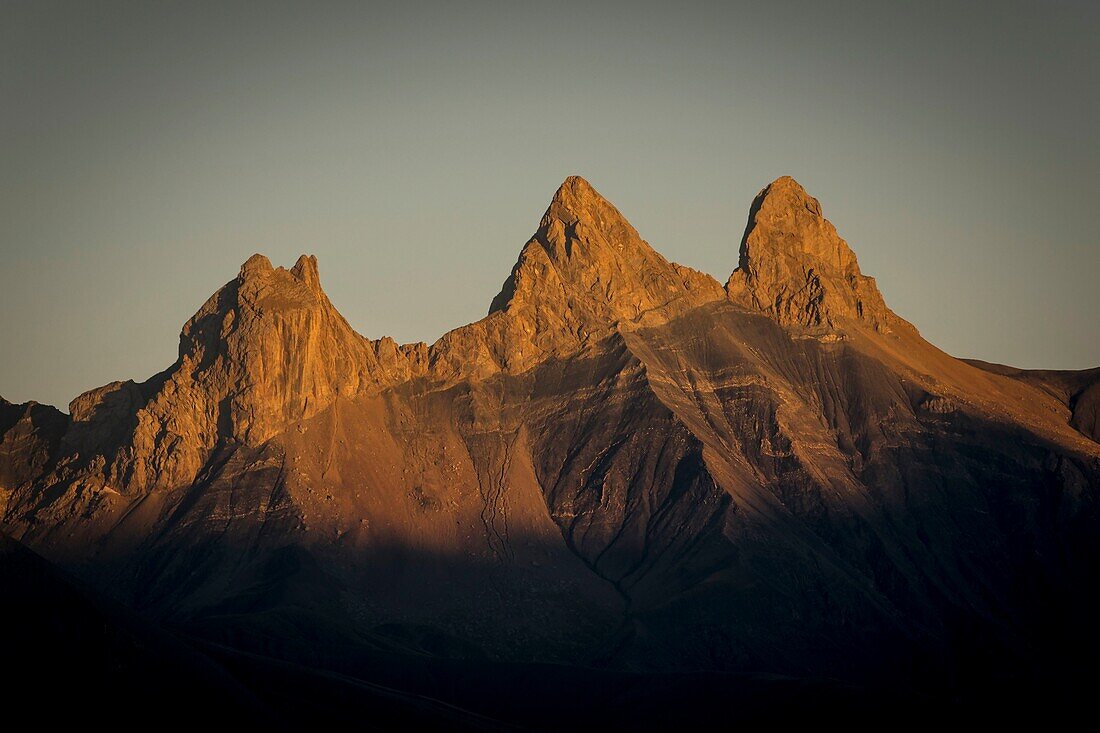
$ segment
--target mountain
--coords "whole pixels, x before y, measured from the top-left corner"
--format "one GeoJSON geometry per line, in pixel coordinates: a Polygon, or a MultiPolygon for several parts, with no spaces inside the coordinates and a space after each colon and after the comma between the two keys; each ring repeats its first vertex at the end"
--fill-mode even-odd
{"type": "MultiPolygon", "coordinates": [[[[257,254],[184,325],[177,362],[146,382],[116,382],[75,398],[66,415],[45,406],[0,404],[0,530],[154,625],[203,644],[410,692],[524,727],[576,712],[626,708],[622,700],[649,700],[678,715],[684,687],[712,691],[711,705],[740,688],[780,709],[793,699],[809,711],[812,701],[924,700],[979,707],[990,696],[1023,689],[1031,700],[1073,700],[1091,665],[1100,519],[1100,446],[1097,431],[1100,372],[1030,372],[956,359],[935,348],[891,309],[813,197],[791,178],[778,178],[756,197],[727,283],[666,260],[585,180],[571,176],[561,185],[484,320],[451,331],[431,346],[365,338],[352,329],[322,292],[316,259],[304,256],[288,271],[257,254]],[[795,680],[778,695],[766,680],[795,680]]],[[[641,702],[622,720],[660,724],[641,702]]]]}

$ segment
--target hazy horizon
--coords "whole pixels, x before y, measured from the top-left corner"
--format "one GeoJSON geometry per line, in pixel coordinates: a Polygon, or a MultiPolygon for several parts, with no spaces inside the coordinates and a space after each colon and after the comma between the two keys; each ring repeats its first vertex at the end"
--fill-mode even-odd
{"type": "Polygon", "coordinates": [[[1100,169],[1100,70],[1094,52],[1100,9],[1089,3],[921,3],[905,9],[858,3],[830,9],[810,3],[567,4],[524,9],[508,3],[371,5],[7,3],[0,7],[0,191],[0,345],[0,397],[66,406],[79,393],[114,380],[145,380],[174,362],[180,327],[255,251],[288,268],[300,253],[317,254],[325,291],[354,328],[368,337],[427,342],[483,316],[558,185],[572,173],[587,178],[667,258],[725,280],[734,267],[749,206],[757,190],[780,175],[792,175],[817,199],[896,312],[947,353],[1030,368],[1100,367],[1095,321],[1100,313],[1100,250],[1093,212],[1100,169]]]}

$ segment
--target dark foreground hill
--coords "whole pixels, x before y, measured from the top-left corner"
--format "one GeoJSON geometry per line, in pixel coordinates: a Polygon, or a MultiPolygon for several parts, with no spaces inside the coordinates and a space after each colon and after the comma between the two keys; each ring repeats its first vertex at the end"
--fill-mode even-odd
{"type": "MultiPolygon", "coordinates": [[[[143,383],[117,382],[77,397],[66,415],[43,405],[0,403],[0,528],[126,612],[125,635],[141,624],[178,642],[231,681],[217,686],[233,702],[287,721],[286,705],[335,717],[377,708],[379,726],[416,713],[445,725],[565,726],[571,714],[603,726],[669,726],[731,707],[743,716],[834,710],[965,710],[997,698],[1067,710],[1086,686],[1094,657],[1100,476],[1097,412],[1100,372],[1032,372],[957,360],[934,348],[891,309],[813,198],[789,177],[776,180],[753,201],[735,269],[726,283],[665,260],[585,180],[564,182],[484,319],[451,332],[431,346],[365,338],[353,331],[324,295],[312,256],[284,271],[257,254],[183,326],[177,363],[143,383]]],[[[194,685],[212,682],[180,657],[172,673],[194,685]]],[[[35,587],[16,584],[6,603],[37,604],[35,587]]],[[[81,650],[100,663],[109,645],[81,650]]]]}

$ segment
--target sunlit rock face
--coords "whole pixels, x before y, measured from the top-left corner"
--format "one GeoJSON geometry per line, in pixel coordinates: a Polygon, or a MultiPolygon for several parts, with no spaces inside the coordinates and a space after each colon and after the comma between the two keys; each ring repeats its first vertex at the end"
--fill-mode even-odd
{"type": "Polygon", "coordinates": [[[862,275],[854,254],[823,214],[820,203],[790,177],[781,177],[763,189],[753,202],[741,246],[738,267],[726,286],[732,297],[743,299],[787,325],[836,328],[846,319],[858,319],[884,332],[899,319],[887,308],[873,278],[862,275]]]}
{"type": "Polygon", "coordinates": [[[67,416],[40,406],[0,404],[0,507],[4,531],[132,607],[202,637],[302,663],[334,666],[338,648],[432,658],[559,662],[622,670],[713,670],[954,684],[983,675],[1026,673],[1041,659],[1061,659],[1095,610],[1087,593],[1096,580],[1100,446],[1095,442],[1098,372],[1030,372],[961,361],[940,352],[891,311],[814,199],[789,177],[768,185],[752,204],[736,267],[726,284],[661,257],[591,184],[574,176],[561,185],[484,320],[458,328],[430,346],[369,339],[352,330],[322,291],[316,259],[304,256],[288,271],[257,254],[183,326],[177,363],[143,383],[116,382],[76,398],[67,416]]]}

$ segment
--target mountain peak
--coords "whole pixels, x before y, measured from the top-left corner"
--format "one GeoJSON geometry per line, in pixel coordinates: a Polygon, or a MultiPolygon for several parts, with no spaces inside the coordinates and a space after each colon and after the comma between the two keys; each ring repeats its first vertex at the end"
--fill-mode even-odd
{"type": "Polygon", "coordinates": [[[316,256],[303,254],[302,253],[290,271],[293,275],[312,289],[316,290],[320,290],[320,281],[317,260],[316,256]]]}
{"type": "Polygon", "coordinates": [[[238,277],[216,292],[182,329],[179,354],[183,367],[175,377],[191,388],[193,382],[204,384],[203,394],[219,394],[217,429],[232,439],[254,444],[262,442],[289,420],[305,418],[328,405],[339,394],[353,394],[371,380],[376,361],[366,340],[354,332],[332,305],[320,286],[316,256],[302,254],[292,268],[273,267],[267,257],[256,253],[245,262],[238,277]]]}
{"type": "Polygon", "coordinates": [[[269,259],[265,256],[259,253],[255,253],[248,258],[241,266],[240,271],[241,278],[243,279],[256,274],[265,274],[273,271],[273,266],[269,259]]]}
{"type": "Polygon", "coordinates": [[[676,300],[699,285],[693,280],[688,285],[682,272],[653,249],[617,209],[586,180],[578,176],[569,176],[556,191],[535,233],[524,247],[510,276],[490,307],[490,313],[501,310],[559,312],[552,320],[579,334],[623,320],[635,319],[644,313],[676,300]]]}
{"type": "Polygon", "coordinates": [[[739,267],[751,261],[753,257],[766,257],[770,254],[799,256],[804,255],[820,260],[824,266],[846,272],[859,272],[854,253],[837,233],[835,227],[824,216],[820,202],[812,196],[791,176],[782,176],[761,190],[752,204],[745,234],[741,245],[739,267]]]}
{"type": "Polygon", "coordinates": [[[578,176],[570,176],[557,189],[540,223],[540,231],[581,227],[622,244],[628,241],[638,243],[649,249],[623,215],[586,180],[578,176]]]}
{"type": "Polygon", "coordinates": [[[580,206],[598,201],[606,203],[605,199],[595,190],[587,180],[580,176],[571,175],[557,189],[551,200],[551,207],[556,205],[568,208],[580,206]]]}
{"type": "Polygon", "coordinates": [[[581,176],[577,175],[569,175],[563,182],[556,191],[554,198],[557,199],[566,196],[573,196],[598,195],[595,190],[587,180],[581,176]]]}
{"type": "Polygon", "coordinates": [[[872,278],[862,275],[855,255],[830,221],[824,217],[821,204],[790,176],[782,176],[760,191],[751,205],[747,225],[740,245],[738,266],[726,285],[731,298],[744,300],[753,306],[766,311],[782,323],[810,327],[837,327],[843,319],[863,320],[879,330],[888,330],[887,324],[896,318],[888,309],[872,278]]]}
{"type": "Polygon", "coordinates": [[[814,204],[820,211],[820,205],[816,199],[808,194],[805,188],[794,178],[788,175],[784,175],[778,177],[764,188],[760,193],[778,195],[785,194],[798,197],[814,204]]]}
{"type": "Polygon", "coordinates": [[[266,284],[273,284],[277,287],[281,282],[292,287],[300,283],[306,286],[315,293],[321,293],[317,258],[313,255],[301,254],[295,263],[288,271],[282,267],[275,268],[267,256],[257,253],[251,256],[241,265],[238,282],[242,284],[262,282],[266,284]],[[270,282],[272,275],[278,275],[277,279],[274,283],[270,282]]]}

